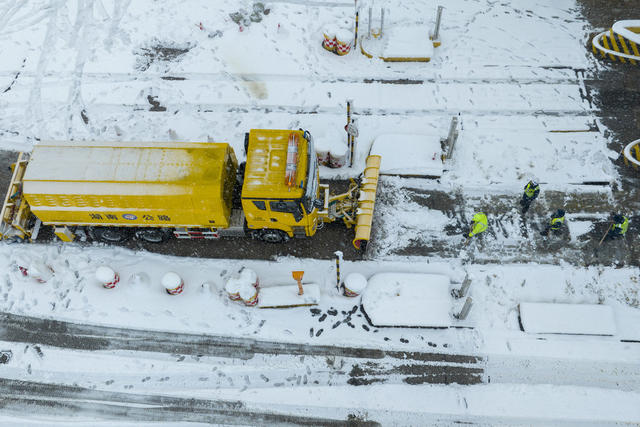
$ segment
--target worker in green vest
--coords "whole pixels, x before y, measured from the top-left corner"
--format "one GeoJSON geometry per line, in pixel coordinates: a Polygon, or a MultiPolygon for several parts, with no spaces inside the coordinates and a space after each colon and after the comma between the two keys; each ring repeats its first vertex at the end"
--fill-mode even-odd
{"type": "Polygon", "coordinates": [[[522,208],[522,214],[524,215],[528,210],[531,204],[538,196],[540,192],[540,187],[538,183],[534,180],[530,180],[525,186],[523,195],[520,201],[522,208]]]}
{"type": "Polygon", "coordinates": [[[545,228],[541,233],[541,235],[546,236],[551,231],[557,236],[562,233],[565,219],[565,211],[562,209],[558,209],[551,217],[550,221],[545,228]]]}
{"type": "Polygon", "coordinates": [[[488,226],[487,216],[484,213],[481,212],[474,214],[473,219],[473,224],[472,222],[471,230],[466,238],[469,238],[479,234],[487,230],[488,226]]]}
{"type": "Polygon", "coordinates": [[[607,235],[607,239],[615,239],[619,237],[624,237],[628,229],[629,219],[621,214],[613,214],[613,223],[607,235]]]}

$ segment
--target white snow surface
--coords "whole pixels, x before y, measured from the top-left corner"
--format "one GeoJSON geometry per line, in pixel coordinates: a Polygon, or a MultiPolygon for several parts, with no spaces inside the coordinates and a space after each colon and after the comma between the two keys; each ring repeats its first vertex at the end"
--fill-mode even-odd
{"type": "Polygon", "coordinates": [[[384,134],[375,138],[369,154],[382,156],[380,174],[438,177],[443,175],[443,167],[442,154],[439,137],[435,135],[389,134],[384,134]]]}
{"type": "MultiPolygon", "coordinates": [[[[416,185],[456,191],[508,191],[518,195],[529,176],[537,176],[546,189],[580,192],[583,181],[616,181],[618,177],[611,160],[619,155],[607,148],[606,128],[598,121],[582,80],[595,63],[585,45],[593,28],[581,17],[575,0],[515,2],[447,0],[440,35],[442,45],[433,50],[430,63],[384,63],[353,52],[341,58],[320,47],[325,26],[352,27],[353,2],[270,1],[271,14],[241,30],[228,17],[240,7],[251,9],[251,2],[74,0],[60,1],[0,2],[0,148],[30,151],[37,140],[162,141],[228,141],[242,161],[244,133],[253,128],[305,128],[317,137],[321,150],[345,150],[346,98],[352,99],[359,127],[354,168],[321,169],[321,179],[358,176],[374,141],[382,135],[433,135],[433,139],[403,161],[432,157],[432,142],[446,136],[452,116],[460,117],[460,135],[452,158],[447,160],[439,183],[416,185]],[[172,60],[162,59],[157,48],[181,50],[172,60]],[[387,80],[407,80],[407,85],[386,85],[387,80]],[[154,101],[167,112],[150,111],[154,101]]],[[[342,274],[360,273],[370,280],[380,273],[411,288],[407,274],[443,276],[436,297],[444,299],[444,277],[456,284],[469,275],[474,306],[461,328],[434,330],[398,328],[365,330],[365,319],[353,315],[354,326],[326,327],[322,335],[308,333],[319,324],[306,307],[264,311],[228,300],[223,284],[243,266],[256,271],[264,292],[291,281],[291,270],[305,269],[305,279],[317,284],[318,309],[348,311],[359,301],[341,296],[335,285],[334,261],[282,257],[272,261],[177,258],[96,245],[85,247],[73,244],[12,246],[2,242],[0,252],[0,311],[84,323],[327,345],[361,346],[402,351],[433,351],[484,355],[490,384],[474,386],[411,386],[395,384],[355,387],[207,388],[197,379],[212,370],[205,362],[177,363],[158,353],[145,356],[45,348],[48,356],[41,360],[19,343],[1,343],[17,355],[3,370],[3,376],[122,391],[133,379],[144,392],[235,398],[256,409],[285,404],[284,412],[306,414],[311,406],[332,416],[349,416],[354,409],[392,424],[413,425],[433,421],[528,424],[639,422],[640,310],[637,269],[538,264],[463,265],[462,260],[415,257],[383,257],[369,261],[343,261],[342,274]],[[615,335],[608,337],[546,335],[544,341],[519,330],[517,308],[521,302],[596,304],[610,306],[616,321],[615,335]],[[20,258],[52,266],[54,275],[44,284],[17,271],[20,258]],[[123,278],[115,290],[104,289],[94,275],[97,267],[107,264],[123,278]],[[185,292],[174,297],[166,294],[160,280],[170,270],[184,278],[185,292]],[[163,379],[169,370],[182,379],[154,389],[139,372],[154,372],[163,379]],[[105,374],[124,379],[110,386],[104,383],[105,374]]],[[[412,233],[427,228],[440,233],[449,218],[406,200],[402,187],[416,181],[395,181],[398,210],[383,213],[394,220],[383,224],[386,246],[405,245],[413,236],[399,234],[395,224],[401,223],[412,233]]],[[[432,28],[437,2],[408,0],[385,2],[387,35],[403,35],[402,27],[432,28]]],[[[41,419],[30,414],[1,414],[0,421],[9,424],[67,424],[69,420],[41,419]]],[[[588,224],[567,217],[573,239],[587,231],[588,224]]],[[[401,50],[421,54],[423,46],[431,46],[426,38],[401,50]]],[[[360,10],[360,31],[367,27],[360,10]]]]}

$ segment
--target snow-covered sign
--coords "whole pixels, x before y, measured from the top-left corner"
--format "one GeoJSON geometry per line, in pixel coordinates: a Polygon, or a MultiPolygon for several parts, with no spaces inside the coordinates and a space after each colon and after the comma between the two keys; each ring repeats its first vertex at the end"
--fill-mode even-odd
{"type": "Polygon", "coordinates": [[[372,276],[369,280],[368,285],[362,296],[362,306],[372,324],[376,326],[444,327],[452,326],[450,312],[452,304],[449,288],[450,282],[449,277],[437,274],[401,273],[379,273],[372,276]]]}
{"type": "Polygon", "coordinates": [[[380,174],[397,175],[438,177],[442,176],[443,168],[440,138],[434,135],[406,134],[383,134],[375,138],[369,154],[382,156],[382,162],[380,170],[380,174]]]}
{"type": "Polygon", "coordinates": [[[519,307],[521,324],[524,331],[531,333],[569,334],[590,335],[615,335],[617,330],[612,307],[604,305],[579,304],[542,303],[521,303],[519,307]]]}
{"type": "Polygon", "coordinates": [[[307,284],[303,284],[304,294],[298,295],[298,285],[275,286],[262,288],[259,293],[258,308],[281,308],[302,306],[317,305],[320,300],[320,292],[318,284],[312,283],[307,284]]]}

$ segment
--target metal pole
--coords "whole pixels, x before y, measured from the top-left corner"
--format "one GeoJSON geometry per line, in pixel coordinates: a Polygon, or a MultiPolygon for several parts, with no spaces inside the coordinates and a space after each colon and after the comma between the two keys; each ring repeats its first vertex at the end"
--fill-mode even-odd
{"type": "Polygon", "coordinates": [[[371,27],[372,13],[372,9],[373,8],[369,7],[368,12],[368,30],[367,37],[370,37],[371,35],[371,27]]]}
{"type": "Polygon", "coordinates": [[[447,158],[451,158],[457,137],[457,133],[458,117],[454,116],[451,121],[448,135],[447,140],[448,149],[447,158]]]}
{"type": "Polygon", "coordinates": [[[467,275],[464,279],[462,285],[460,289],[455,289],[452,291],[452,295],[457,299],[464,297],[467,293],[471,284],[471,281],[467,275]]]}
{"type": "Polygon", "coordinates": [[[459,320],[465,320],[472,306],[473,301],[471,297],[468,297],[465,302],[465,303],[460,312],[460,313],[454,315],[455,318],[459,320]]]}
{"type": "MultiPolygon", "coordinates": [[[[351,137],[350,157],[350,167],[353,167],[354,158],[354,154],[355,140],[356,136],[353,134],[349,136],[351,137]]],[[[352,119],[351,124],[352,122],[353,126],[356,126],[356,119],[352,119]]]]}
{"type": "MultiPolygon", "coordinates": [[[[347,130],[347,137],[348,149],[351,153],[353,151],[352,146],[352,137],[350,133],[348,131],[348,127],[351,122],[351,111],[353,100],[348,99],[350,100],[347,100],[347,125],[344,130],[347,130]]],[[[352,165],[352,159],[350,159],[350,165],[352,165]]]]}
{"type": "Polygon", "coordinates": [[[380,36],[378,37],[382,38],[383,34],[384,20],[385,9],[383,8],[385,7],[381,8],[381,17],[380,32],[380,36]]]}
{"type": "Polygon", "coordinates": [[[435,30],[433,34],[433,40],[438,40],[439,38],[439,32],[443,7],[444,6],[438,6],[437,13],[435,28],[435,30]]]}
{"type": "Polygon", "coordinates": [[[341,251],[337,251],[333,253],[336,255],[336,286],[339,292],[340,288],[340,281],[341,283],[340,276],[340,261],[343,257],[343,253],[341,251]]]}

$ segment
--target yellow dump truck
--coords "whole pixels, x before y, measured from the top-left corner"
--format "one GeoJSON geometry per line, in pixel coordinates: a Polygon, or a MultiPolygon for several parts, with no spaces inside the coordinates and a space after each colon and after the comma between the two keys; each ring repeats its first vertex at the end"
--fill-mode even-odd
{"type": "Polygon", "coordinates": [[[123,242],[133,237],[150,242],[162,242],[172,237],[188,239],[214,239],[224,236],[247,236],[268,242],[285,242],[291,238],[313,236],[323,223],[342,220],[347,227],[355,226],[354,247],[364,249],[370,237],[380,162],[380,156],[369,156],[360,185],[353,182],[346,193],[331,196],[328,185],[319,184],[318,163],[310,134],[302,130],[269,130],[255,129],[245,135],[246,162],[239,166],[233,149],[226,143],[167,142],[163,143],[81,142],[43,142],[36,145],[30,155],[21,152],[13,168],[11,182],[2,208],[0,230],[3,239],[35,240],[41,224],[54,227],[54,232],[61,240],[90,239],[112,243],[123,242]]]}

